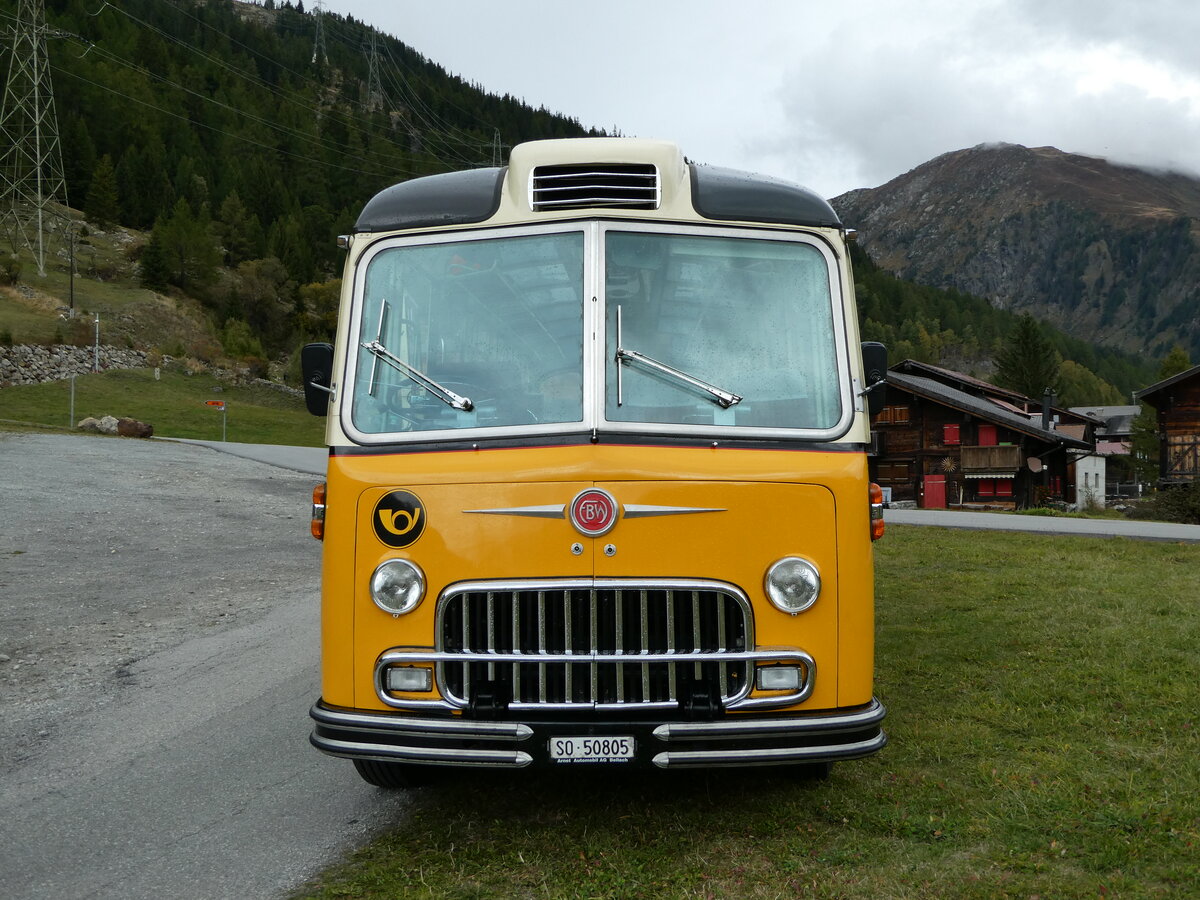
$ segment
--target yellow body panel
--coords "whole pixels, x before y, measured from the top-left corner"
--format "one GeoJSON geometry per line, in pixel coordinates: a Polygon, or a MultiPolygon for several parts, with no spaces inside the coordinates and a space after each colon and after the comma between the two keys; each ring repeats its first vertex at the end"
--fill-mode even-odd
{"type": "Polygon", "coordinates": [[[372,679],[375,661],[382,652],[399,647],[433,648],[435,599],[447,585],[464,580],[581,577],[622,578],[705,578],[736,584],[752,603],[757,645],[800,647],[816,659],[815,689],[802,708],[821,709],[867,704],[871,699],[873,656],[873,584],[865,455],[859,452],[600,445],[332,456],[329,460],[323,582],[323,699],[346,708],[387,709],[376,697],[372,679]],[[567,505],[578,492],[593,485],[609,491],[621,505],[695,508],[713,511],[620,518],[610,532],[597,538],[582,536],[567,519],[505,514],[505,509],[567,505]],[[811,608],[793,617],[776,609],[764,595],[763,576],[773,561],[792,554],[814,561],[822,575],[822,594],[811,608]],[[393,616],[374,605],[367,589],[373,570],[386,559],[401,557],[417,562],[429,581],[422,605],[407,615],[393,616]],[[421,500],[426,525],[418,540],[400,550],[387,546],[376,537],[372,521],[378,500],[394,489],[408,490],[421,500]]]}

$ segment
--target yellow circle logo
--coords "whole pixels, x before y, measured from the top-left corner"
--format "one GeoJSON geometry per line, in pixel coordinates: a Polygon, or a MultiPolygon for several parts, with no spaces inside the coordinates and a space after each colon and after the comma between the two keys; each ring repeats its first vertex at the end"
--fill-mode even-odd
{"type": "Polygon", "coordinates": [[[412,544],[420,537],[424,530],[426,518],[422,502],[416,495],[408,491],[396,490],[387,494],[376,504],[372,518],[374,530],[380,541],[386,545],[395,548],[402,548],[412,544]]]}

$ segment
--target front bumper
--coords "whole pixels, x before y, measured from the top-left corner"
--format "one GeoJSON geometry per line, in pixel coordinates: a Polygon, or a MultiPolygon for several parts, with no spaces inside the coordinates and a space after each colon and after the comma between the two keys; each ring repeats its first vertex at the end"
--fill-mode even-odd
{"type": "Polygon", "coordinates": [[[730,715],[706,721],[651,722],[644,720],[545,719],[526,717],[519,721],[479,720],[457,717],[369,712],[330,707],[319,700],[309,712],[316,724],[309,740],[315,747],[334,756],[424,765],[511,768],[573,764],[645,768],[734,767],[787,765],[844,760],[868,755],[884,747],[887,738],[881,727],[886,708],[874,698],[863,707],[774,716],[730,715]],[[629,762],[565,763],[550,759],[549,740],[557,736],[603,737],[630,734],[635,740],[635,755],[629,762]]]}

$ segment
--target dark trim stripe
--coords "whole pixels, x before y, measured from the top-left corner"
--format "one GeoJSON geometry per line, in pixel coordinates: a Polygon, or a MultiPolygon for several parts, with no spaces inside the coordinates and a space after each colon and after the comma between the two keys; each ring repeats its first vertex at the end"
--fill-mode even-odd
{"type": "Polygon", "coordinates": [[[867,445],[859,443],[837,443],[773,440],[739,439],[714,440],[705,438],[625,435],[593,438],[589,435],[562,435],[521,438],[510,437],[478,440],[442,441],[330,447],[330,457],[361,457],[431,453],[473,452],[493,450],[575,447],[589,445],[709,449],[740,449],[800,452],[841,453],[866,453],[867,445]]]}

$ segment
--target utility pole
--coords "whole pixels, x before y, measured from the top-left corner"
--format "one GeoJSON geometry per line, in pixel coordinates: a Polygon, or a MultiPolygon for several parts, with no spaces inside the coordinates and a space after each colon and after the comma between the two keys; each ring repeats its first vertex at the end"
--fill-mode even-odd
{"type": "Polygon", "coordinates": [[[326,50],[323,23],[324,10],[325,6],[324,0],[317,0],[315,7],[315,33],[312,63],[316,64],[319,60],[324,66],[328,66],[328,59],[326,50]]]}
{"type": "Polygon", "coordinates": [[[0,35],[10,46],[8,71],[0,117],[0,222],[8,237],[14,256],[26,247],[33,252],[40,276],[44,276],[50,220],[63,219],[63,229],[69,226],[66,188],[45,38],[61,36],[58,32],[49,32],[45,25],[44,0],[17,0],[15,23],[0,31],[0,35]]]}

